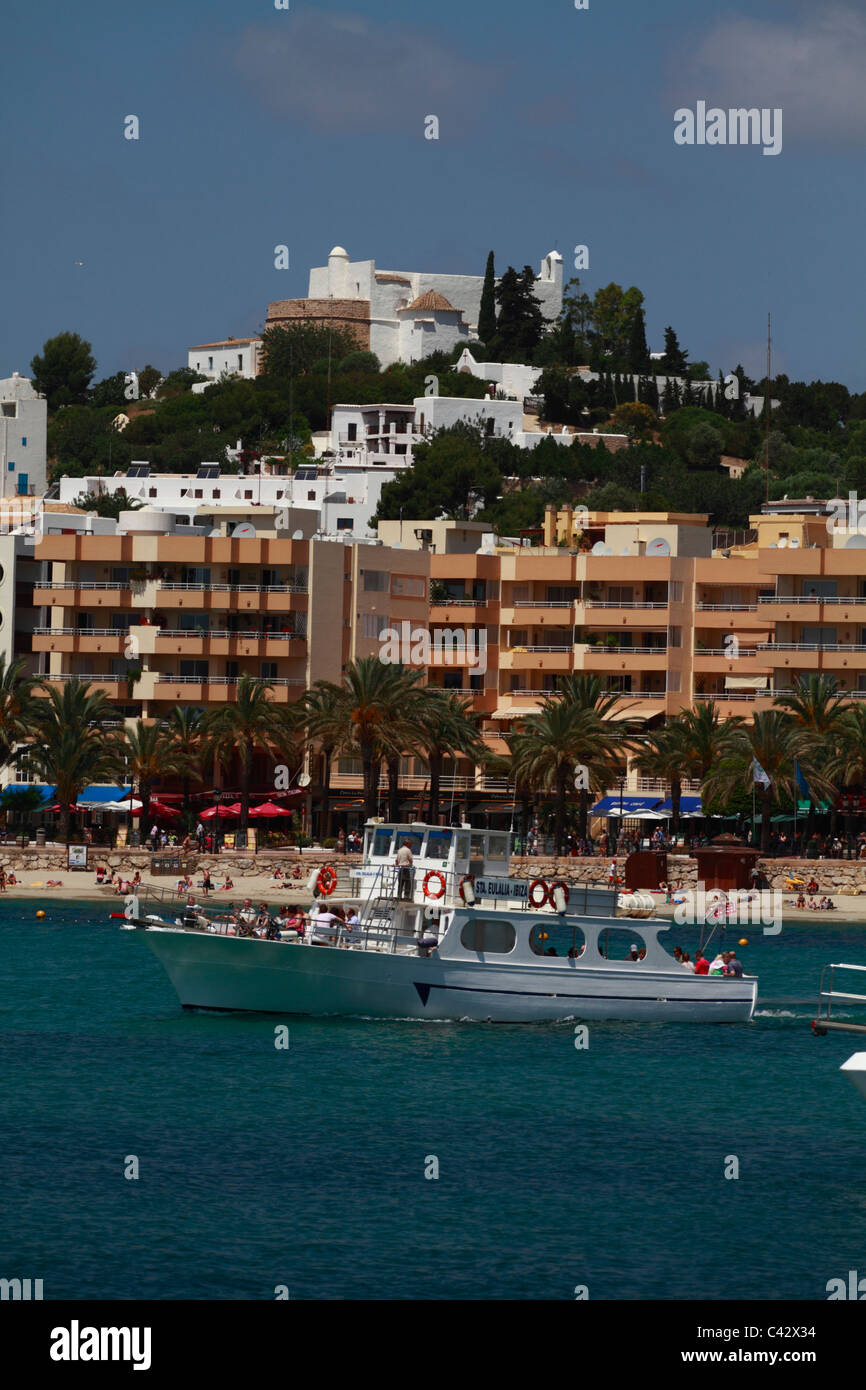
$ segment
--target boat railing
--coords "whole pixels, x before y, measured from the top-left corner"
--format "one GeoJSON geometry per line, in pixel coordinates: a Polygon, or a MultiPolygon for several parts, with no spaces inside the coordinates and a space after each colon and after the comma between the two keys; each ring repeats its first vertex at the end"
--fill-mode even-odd
{"type": "Polygon", "coordinates": [[[843,963],[829,963],[822,971],[820,983],[817,1014],[812,1023],[812,1031],[819,1036],[823,1036],[830,1032],[843,1032],[861,1034],[866,1034],[866,1017],[860,1022],[832,1018],[833,1003],[866,1006],[866,993],[856,993],[849,990],[835,988],[837,971],[855,971],[866,977],[866,965],[858,965],[843,963]]]}

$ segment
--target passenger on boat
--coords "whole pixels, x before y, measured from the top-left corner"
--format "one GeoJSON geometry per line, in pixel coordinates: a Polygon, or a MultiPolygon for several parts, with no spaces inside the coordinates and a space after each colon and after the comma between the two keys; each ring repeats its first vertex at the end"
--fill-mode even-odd
{"type": "Polygon", "coordinates": [[[356,908],[352,907],[349,912],[348,916],[346,917],[346,921],[349,926],[353,926],[359,924],[360,919],[356,908]]]}
{"type": "Polygon", "coordinates": [[[639,957],[638,948],[636,944],[632,943],[629,949],[629,954],[627,958],[631,960],[637,960],[639,957]]]}
{"type": "Polygon", "coordinates": [[[677,944],[673,949],[672,953],[674,957],[678,962],[678,963],[682,963],[683,957],[683,953],[681,948],[677,944]]]}
{"type": "Polygon", "coordinates": [[[743,976],[743,968],[741,963],[737,958],[735,952],[732,950],[726,953],[726,967],[724,972],[725,976],[740,978],[743,976]]]}
{"type": "Polygon", "coordinates": [[[689,953],[683,952],[681,955],[680,964],[689,971],[694,972],[695,966],[690,957],[689,953]]]}
{"type": "Polygon", "coordinates": [[[547,956],[558,956],[557,950],[552,946],[547,948],[544,954],[547,956]]]}
{"type": "Polygon", "coordinates": [[[702,951],[699,947],[696,954],[694,969],[695,973],[699,975],[707,975],[709,971],[709,964],[702,951]]]}
{"type": "Polygon", "coordinates": [[[414,879],[413,866],[414,862],[409,840],[405,840],[396,853],[395,862],[398,872],[398,892],[397,896],[401,899],[411,900],[414,895],[414,879]]]}
{"type": "Polygon", "coordinates": [[[710,975],[716,976],[724,974],[726,962],[724,953],[719,952],[710,964],[707,973],[710,975]]]}
{"type": "Polygon", "coordinates": [[[251,899],[246,898],[238,915],[239,922],[250,924],[255,921],[256,913],[252,906],[251,899]]]}

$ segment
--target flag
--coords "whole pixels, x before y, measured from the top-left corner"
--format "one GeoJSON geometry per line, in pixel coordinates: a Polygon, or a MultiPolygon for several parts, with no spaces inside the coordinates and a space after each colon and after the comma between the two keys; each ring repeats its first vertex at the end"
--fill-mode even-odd
{"type": "Polygon", "coordinates": [[[766,786],[770,785],[771,780],[759,762],[753,758],[752,764],[753,782],[766,786]]]}
{"type": "Polygon", "coordinates": [[[804,800],[811,800],[811,795],[809,785],[803,774],[798,762],[795,760],[794,768],[796,781],[799,793],[804,800]]]}

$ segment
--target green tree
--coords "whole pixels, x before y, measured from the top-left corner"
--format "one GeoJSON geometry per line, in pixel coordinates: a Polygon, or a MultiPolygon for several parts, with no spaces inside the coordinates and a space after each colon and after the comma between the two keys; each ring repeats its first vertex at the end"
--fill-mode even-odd
{"type": "Polygon", "coordinates": [[[158,723],[145,723],[140,717],[134,724],[125,726],[123,748],[128,776],[142,803],[140,824],[145,835],[149,827],[151,793],[154,783],[177,772],[179,766],[175,761],[171,745],[164,729],[158,723]]]}
{"type": "Polygon", "coordinates": [[[510,265],[497,286],[495,293],[499,309],[494,345],[499,359],[503,361],[530,363],[543,334],[546,321],[542,313],[541,304],[533,292],[536,277],[528,265],[519,273],[510,265]]]}
{"type": "Polygon", "coordinates": [[[257,752],[269,752],[274,738],[279,731],[277,708],[271,698],[271,687],[266,681],[244,674],[238,679],[235,702],[226,705],[207,716],[207,749],[223,767],[228,767],[236,757],[239,773],[241,812],[241,831],[246,832],[248,826],[251,777],[253,756],[257,752]]]}
{"type": "Polygon", "coordinates": [[[471,519],[478,508],[492,503],[501,489],[501,471],[485,453],[485,444],[478,429],[463,423],[450,429],[440,431],[429,442],[416,447],[413,467],[383,487],[376,519],[422,518],[446,516],[471,519]]]}
{"type": "Polygon", "coordinates": [[[357,349],[342,359],[339,364],[339,373],[353,373],[378,374],[381,370],[380,362],[376,354],[365,350],[357,349]]]}
{"type": "Polygon", "coordinates": [[[676,334],[672,326],[667,326],[664,331],[664,354],[660,362],[660,370],[663,375],[685,376],[688,371],[688,353],[681,348],[676,334]]]}
{"type": "Polygon", "coordinates": [[[149,398],[151,394],[159,385],[163,380],[162,375],[158,369],[149,364],[147,364],[138,375],[138,381],[139,391],[141,398],[149,398]]]}
{"type": "Polygon", "coordinates": [[[512,759],[512,776],[516,783],[525,782],[537,792],[552,792],[554,801],[554,837],[556,855],[562,854],[564,848],[567,801],[578,769],[585,769],[591,787],[602,787],[612,773],[615,762],[615,733],[594,710],[583,708],[563,697],[553,697],[543,701],[538,713],[526,716],[520,729],[508,738],[512,759]]]}
{"type": "Polygon", "coordinates": [[[486,345],[492,343],[496,332],[496,289],[494,259],[494,253],[491,249],[488,255],[481,295],[478,322],[478,335],[482,343],[486,345]]]}
{"type": "Polygon", "coordinates": [[[188,831],[191,827],[190,800],[192,782],[201,782],[206,743],[207,719],[203,708],[192,706],[173,706],[169,712],[164,729],[165,742],[174,772],[181,779],[183,797],[182,808],[182,824],[188,831]]]}
{"type": "Polygon", "coordinates": [[[121,371],[94,384],[90,393],[90,404],[96,408],[112,407],[118,410],[123,410],[129,403],[126,394],[126,374],[121,371]]]}
{"type": "Polygon", "coordinates": [[[34,717],[38,706],[34,696],[35,681],[25,673],[25,665],[23,659],[8,661],[5,653],[0,653],[0,767],[4,767],[12,760],[17,744],[29,735],[34,717]]]}
{"type": "Polygon", "coordinates": [[[272,378],[287,379],[292,374],[302,375],[311,371],[314,363],[320,359],[330,360],[334,371],[339,362],[358,349],[358,342],[351,330],[304,321],[293,324],[266,329],[262,341],[265,373],[272,378]]]}
{"type": "Polygon", "coordinates": [[[478,733],[471,709],[471,700],[433,686],[427,686],[420,690],[411,713],[413,736],[429,768],[429,820],[436,825],[440,818],[440,794],[442,770],[446,759],[463,755],[481,764],[486,759],[486,748],[478,733]]]}
{"type": "Polygon", "coordinates": [[[82,790],[91,783],[108,782],[121,773],[123,766],[122,743],[115,730],[103,727],[115,721],[117,711],[102,692],[93,692],[88,684],[71,678],[60,687],[45,687],[45,695],[36,701],[31,726],[31,741],[19,759],[19,764],[42,781],[54,785],[60,806],[60,837],[68,843],[70,807],[76,803],[82,790]]]}
{"type": "Polygon", "coordinates": [[[109,517],[118,520],[121,512],[140,509],[143,504],[139,499],[132,498],[127,495],[125,488],[122,487],[113,492],[83,493],[76,498],[73,504],[76,508],[89,512],[93,512],[102,517],[109,517]]]}
{"type": "Polygon", "coordinates": [[[628,325],[627,366],[629,371],[635,374],[640,374],[648,370],[650,359],[647,345],[644,309],[641,294],[640,301],[633,301],[630,307],[628,325]]]}
{"type": "Polygon", "coordinates": [[[334,755],[342,750],[348,734],[344,713],[343,692],[336,685],[318,680],[298,704],[303,721],[307,746],[317,751],[321,757],[321,769],[319,779],[321,791],[321,801],[319,811],[319,832],[322,838],[331,836],[331,783],[332,763],[334,755]]]}
{"type": "Polygon", "coordinates": [[[47,398],[49,412],[53,413],[61,406],[87,404],[88,389],[96,367],[90,344],[74,332],[62,332],[44,343],[41,355],[35,355],[31,362],[31,373],[35,389],[47,398]]]}

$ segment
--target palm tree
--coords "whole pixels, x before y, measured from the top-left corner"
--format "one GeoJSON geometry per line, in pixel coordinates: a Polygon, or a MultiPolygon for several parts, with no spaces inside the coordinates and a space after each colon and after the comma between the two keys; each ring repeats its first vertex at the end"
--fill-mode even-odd
{"type": "Polygon", "coordinates": [[[636,769],[645,776],[662,780],[669,784],[672,808],[671,826],[674,836],[678,834],[683,780],[685,764],[685,729],[675,718],[646,735],[634,761],[636,769]]]}
{"type": "Polygon", "coordinates": [[[321,785],[322,799],[319,815],[319,834],[324,838],[329,837],[331,832],[331,778],[332,762],[334,755],[342,750],[346,734],[346,727],[344,715],[344,694],[338,686],[318,680],[298,703],[298,712],[305,728],[307,746],[317,745],[322,757],[321,785]]]}
{"type": "Polygon", "coordinates": [[[182,814],[184,827],[188,830],[190,826],[190,801],[191,783],[202,781],[202,764],[205,752],[206,718],[203,708],[191,706],[175,706],[170,711],[164,729],[166,744],[175,774],[181,778],[183,790],[182,814]]]}
{"type": "Polygon", "coordinates": [[[514,780],[520,782],[525,781],[537,790],[553,791],[555,807],[554,826],[555,852],[561,854],[564,846],[566,807],[569,784],[579,766],[588,770],[590,786],[604,786],[612,775],[616,762],[619,740],[617,732],[591,709],[580,708],[561,697],[544,701],[538,713],[526,716],[521,729],[509,736],[514,780]]]}
{"type": "Polygon", "coordinates": [[[796,768],[798,763],[808,770],[811,781],[819,795],[830,794],[833,783],[819,764],[824,745],[816,734],[795,725],[791,717],[777,709],[755,713],[752,723],[742,725],[735,733],[728,752],[706,778],[701,793],[709,801],[717,798],[724,803],[738,790],[749,792],[757,786],[762,810],[761,849],[765,854],[769,846],[770,816],[773,805],[780,805],[796,797],[798,788],[796,768]],[[769,779],[766,783],[755,778],[756,762],[769,779]]]}
{"type": "Polygon", "coordinates": [[[18,743],[29,735],[35,707],[34,680],[24,674],[24,664],[22,660],[14,660],[8,663],[5,654],[0,654],[0,766],[5,766],[12,758],[18,743]]]}
{"type": "Polygon", "coordinates": [[[446,758],[463,755],[479,763],[487,760],[487,750],[479,735],[471,711],[471,700],[437,687],[427,686],[418,692],[419,697],[412,711],[412,721],[417,742],[429,769],[429,818],[432,823],[438,823],[440,815],[440,794],[442,769],[446,758]]]}
{"type": "Polygon", "coordinates": [[[340,746],[357,749],[362,762],[365,810],[367,817],[375,816],[377,810],[379,770],[386,745],[393,749],[389,727],[421,673],[396,664],[385,663],[372,656],[350,662],[346,668],[341,687],[329,682],[318,682],[319,688],[330,693],[335,703],[341,733],[340,746]]]}
{"type": "Polygon", "coordinates": [[[599,758],[590,748],[586,757],[582,761],[589,771],[589,787],[582,785],[578,790],[579,813],[578,832],[582,839],[587,837],[590,793],[603,793],[619,770],[619,759],[623,753],[627,753],[642,740],[639,720],[634,717],[623,717],[622,702],[624,693],[608,691],[601,677],[582,673],[574,673],[559,678],[557,682],[559,697],[576,710],[589,712],[605,724],[607,732],[599,758]],[[614,721],[615,711],[620,716],[614,721]]]}
{"type": "Polygon", "coordinates": [[[675,718],[683,732],[684,771],[683,778],[701,782],[729,751],[737,730],[743,726],[743,719],[739,716],[721,717],[717,704],[713,700],[701,701],[697,708],[684,709],[675,718]]]}
{"type": "MultiPolygon", "coordinates": [[[[824,744],[827,766],[835,766],[844,735],[848,705],[845,693],[841,691],[835,676],[812,673],[805,677],[794,676],[792,691],[777,697],[774,702],[778,708],[790,714],[794,726],[813,735],[824,744]]],[[[813,835],[815,808],[812,782],[809,780],[809,802],[805,835],[807,840],[813,835]]],[[[835,800],[836,787],[829,781],[829,795],[835,800]]]]}
{"type": "Polygon", "coordinates": [[[154,723],[147,724],[140,717],[135,723],[125,728],[123,752],[125,756],[127,770],[134,788],[137,786],[141,802],[141,824],[144,828],[149,819],[152,786],[164,776],[178,773],[183,765],[175,754],[165,729],[154,723]]]}
{"type": "Polygon", "coordinates": [[[270,698],[271,686],[265,681],[244,673],[238,680],[235,701],[210,715],[207,722],[207,746],[217,762],[226,767],[236,755],[238,760],[241,802],[241,831],[245,832],[248,826],[250,787],[253,755],[258,751],[270,751],[274,738],[279,732],[277,707],[270,698]]]}
{"type": "Polygon", "coordinates": [[[74,680],[64,681],[61,689],[45,686],[45,696],[35,702],[31,727],[32,742],[21,760],[25,767],[46,782],[55,785],[60,807],[60,835],[68,844],[70,806],[75,804],[82,790],[92,782],[108,781],[120,774],[123,767],[123,745],[118,733],[101,726],[114,721],[116,712],[102,692],[92,692],[89,684],[74,680]]]}

